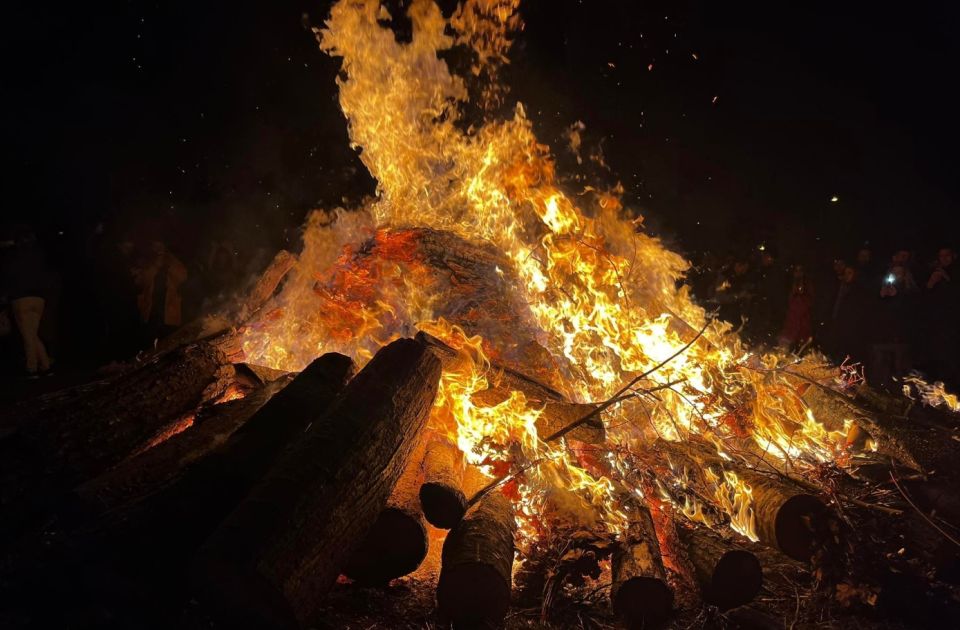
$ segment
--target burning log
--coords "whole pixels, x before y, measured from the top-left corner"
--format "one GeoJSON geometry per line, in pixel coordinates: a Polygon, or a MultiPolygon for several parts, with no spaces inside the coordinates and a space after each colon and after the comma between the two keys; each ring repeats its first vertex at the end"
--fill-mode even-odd
{"type": "Polygon", "coordinates": [[[192,505],[189,528],[204,537],[266,473],[286,446],[331,404],[355,372],[353,361],[340,354],[328,353],[315,360],[291,381],[267,385],[242,399],[213,407],[211,417],[162,444],[126,462],[112,471],[81,486],[75,493],[80,499],[105,511],[150,495],[156,495],[142,509],[151,521],[170,522],[158,535],[179,529],[174,524],[183,509],[192,505]]]}
{"type": "Polygon", "coordinates": [[[829,513],[825,504],[817,497],[780,480],[748,470],[741,470],[738,475],[751,486],[757,537],[762,544],[778,549],[789,557],[802,562],[808,562],[816,549],[827,538],[826,523],[829,513]]]}
{"type": "Polygon", "coordinates": [[[715,533],[702,527],[682,528],[677,530],[685,545],[704,599],[724,611],[751,602],[759,592],[763,583],[762,567],[760,562],[754,554],[747,550],[728,543],[715,533]]]}
{"type": "Polygon", "coordinates": [[[385,585],[391,580],[408,574],[416,570],[424,560],[428,547],[427,531],[419,504],[418,493],[423,477],[423,460],[425,448],[420,445],[411,457],[404,471],[399,478],[385,509],[381,512],[365,537],[351,555],[343,570],[343,574],[361,585],[385,585]]]}
{"type": "Polygon", "coordinates": [[[623,541],[612,557],[612,578],[611,599],[614,611],[624,621],[628,628],[647,628],[661,626],[671,617],[673,605],[673,594],[667,585],[665,571],[651,515],[647,507],[635,505],[633,517],[623,541]]]}
{"type": "Polygon", "coordinates": [[[802,397],[819,422],[832,429],[841,427],[844,419],[850,418],[860,430],[867,433],[875,442],[878,452],[891,458],[905,466],[922,473],[951,470],[953,464],[960,455],[960,445],[953,438],[953,430],[959,421],[949,415],[922,408],[907,399],[883,394],[865,385],[861,385],[852,398],[823,385],[800,381],[808,386],[802,397]]]}
{"type": "Polygon", "coordinates": [[[419,490],[419,498],[423,513],[427,521],[435,527],[442,529],[450,529],[460,522],[467,508],[467,500],[462,489],[464,459],[458,448],[448,439],[438,436],[428,444],[423,463],[424,478],[419,490]]]}
{"type": "Polygon", "coordinates": [[[197,425],[76,489],[72,503],[32,545],[24,545],[13,571],[50,582],[49,570],[34,569],[39,557],[58,567],[57,580],[72,591],[77,583],[86,585],[83,598],[113,610],[138,611],[137,624],[147,608],[168,606],[187,597],[185,570],[200,545],[274,463],[288,443],[321,414],[342,389],[355,368],[348,357],[330,353],[314,361],[278,394],[268,397],[282,382],[250,392],[245,398],[211,407],[211,415],[197,425]]]}
{"type": "MultiPolygon", "coordinates": [[[[494,363],[490,366],[495,380],[488,389],[474,394],[472,400],[478,405],[493,406],[506,400],[512,391],[521,392],[532,406],[542,408],[542,412],[536,423],[539,436],[545,437],[553,434],[594,410],[598,405],[573,403],[567,401],[563,394],[515,370],[494,363]]],[[[601,418],[595,417],[569,432],[569,437],[592,444],[602,444],[605,439],[605,431],[601,418]]],[[[417,336],[431,346],[445,363],[456,359],[458,353],[440,340],[422,332],[417,336]]]]}
{"type": "Polygon", "coordinates": [[[458,525],[448,534],[443,546],[441,571],[437,588],[437,601],[441,616],[457,628],[497,627],[503,620],[509,607],[514,550],[514,536],[516,529],[512,506],[507,498],[498,492],[491,492],[469,510],[458,525]]]}
{"type": "MultiPolygon", "coordinates": [[[[721,478],[717,481],[733,493],[746,493],[745,488],[729,488],[733,479],[750,487],[749,506],[752,510],[752,525],[759,542],[782,552],[793,559],[805,562],[809,560],[816,548],[824,543],[827,537],[826,521],[830,513],[822,500],[786,480],[763,474],[736,462],[723,460],[710,445],[691,438],[680,444],[658,439],[653,451],[666,453],[675,465],[680,465],[690,477],[690,483],[697,487],[702,496],[716,495],[705,471],[711,468],[711,474],[721,478]]],[[[751,527],[751,522],[742,509],[740,528],[751,527]]]]}
{"type": "Polygon", "coordinates": [[[194,583],[207,604],[225,619],[246,626],[282,627],[291,624],[305,625],[314,613],[322,595],[332,586],[352,549],[361,540],[387,502],[422,431],[436,394],[441,370],[440,362],[425,345],[406,338],[386,345],[352,381],[327,413],[309,426],[303,436],[203,545],[194,566],[194,583]]]}

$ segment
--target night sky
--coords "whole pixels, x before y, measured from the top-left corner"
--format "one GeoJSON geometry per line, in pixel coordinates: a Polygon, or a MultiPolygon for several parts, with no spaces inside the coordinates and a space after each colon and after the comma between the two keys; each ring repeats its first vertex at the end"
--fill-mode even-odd
{"type": "MultiPolygon", "coordinates": [[[[561,131],[576,120],[584,121],[587,148],[602,148],[611,173],[586,172],[608,182],[623,181],[630,203],[644,214],[651,228],[688,253],[751,247],[763,239],[795,259],[849,253],[865,239],[882,249],[905,244],[923,256],[958,233],[960,201],[960,131],[955,94],[960,56],[960,7],[955,3],[806,2],[789,4],[700,1],[527,0],[522,7],[527,29],[518,36],[508,77],[515,97],[526,103],[542,139],[552,144],[566,167],[561,131]]],[[[305,11],[318,24],[330,3],[281,0],[221,4],[171,1],[111,3],[110,11],[88,3],[26,3],[7,11],[4,44],[5,143],[9,154],[6,219],[26,220],[69,243],[79,243],[101,219],[132,235],[163,234],[187,257],[213,237],[261,247],[293,243],[304,214],[313,207],[355,202],[373,186],[349,145],[333,82],[339,63],[321,54],[301,18],[305,11]]]]}

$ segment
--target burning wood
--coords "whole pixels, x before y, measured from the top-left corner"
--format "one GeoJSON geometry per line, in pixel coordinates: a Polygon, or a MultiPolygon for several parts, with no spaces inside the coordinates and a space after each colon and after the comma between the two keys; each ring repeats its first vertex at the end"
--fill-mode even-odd
{"type": "Polygon", "coordinates": [[[384,507],[422,430],[436,393],[441,364],[425,345],[403,338],[383,348],[350,383],[342,396],[324,416],[311,424],[305,433],[202,547],[195,565],[195,583],[209,604],[226,619],[282,625],[295,620],[305,624],[314,614],[322,596],[334,583],[347,557],[384,507]]]}
{"type": "Polygon", "coordinates": [[[437,602],[440,614],[456,628],[494,627],[501,624],[509,607],[510,600],[514,554],[514,537],[516,530],[512,506],[509,500],[497,491],[487,495],[469,510],[458,525],[448,535],[443,547],[441,571],[437,588],[437,602]]]}

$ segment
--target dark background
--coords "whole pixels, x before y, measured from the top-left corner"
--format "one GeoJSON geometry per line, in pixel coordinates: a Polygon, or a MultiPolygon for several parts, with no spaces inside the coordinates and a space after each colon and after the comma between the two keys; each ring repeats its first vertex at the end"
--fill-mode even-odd
{"type": "MultiPolygon", "coordinates": [[[[562,150],[561,130],[578,119],[586,123],[585,144],[602,148],[613,173],[652,228],[689,255],[753,247],[761,240],[776,244],[786,256],[814,258],[849,252],[868,239],[880,250],[905,244],[925,260],[941,242],[957,235],[959,127],[955,94],[960,8],[951,2],[886,3],[860,2],[753,3],[701,1],[528,0],[521,6],[527,28],[517,39],[508,78],[535,121],[542,139],[562,150]]],[[[4,201],[7,220],[25,220],[38,227],[64,264],[81,255],[92,228],[105,219],[134,235],[164,235],[186,260],[212,238],[269,247],[295,243],[304,214],[311,208],[355,201],[373,187],[349,145],[333,82],[339,62],[322,55],[301,20],[302,12],[321,23],[329,2],[286,0],[203,3],[170,0],[149,2],[21,4],[6,11],[4,42],[4,142],[9,156],[4,201]]]]}

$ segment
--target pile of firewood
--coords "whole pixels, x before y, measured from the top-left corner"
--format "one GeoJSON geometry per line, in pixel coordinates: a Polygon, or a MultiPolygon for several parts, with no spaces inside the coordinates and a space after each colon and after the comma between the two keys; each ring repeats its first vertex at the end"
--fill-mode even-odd
{"type": "MultiPolygon", "coordinates": [[[[960,521],[955,485],[960,419],[861,388],[852,397],[813,383],[803,391],[804,401],[822,418],[856,418],[850,441],[873,439],[878,455],[853,474],[825,467],[822,484],[791,476],[744,453],[722,458],[711,445],[695,440],[653,443],[631,481],[644,495],[623,497],[632,525],[619,539],[588,532],[536,543],[515,576],[515,504],[493,483],[480,488],[453,441],[426,428],[444,366],[456,353],[425,333],[384,346],[359,372],[349,357],[326,353],[296,375],[239,363],[235,325],[264,303],[293,263],[281,254],[231,319],[192,325],[117,376],[21,404],[0,417],[2,571],[0,624],[4,627],[168,627],[183,625],[186,601],[218,627],[306,627],[318,621],[327,595],[345,578],[358,587],[383,586],[418,569],[428,553],[431,528],[446,531],[435,588],[438,618],[456,627],[494,627],[503,624],[511,606],[534,606],[548,620],[574,586],[602,594],[608,608],[628,627],[655,627],[703,603],[717,611],[741,611],[791,571],[845,606],[891,611],[921,606],[937,615],[954,614],[954,592],[943,585],[957,579],[957,535],[948,523],[960,521]],[[757,543],[733,535],[720,511],[712,512],[707,471],[731,471],[751,486],[757,543]],[[690,520],[678,508],[693,499],[705,512],[690,520]],[[683,485],[676,484],[677,470],[686,471],[683,485]]],[[[477,398],[492,404],[517,390],[542,410],[538,434],[587,446],[605,443],[598,405],[573,404],[549,386],[501,364],[497,381],[477,398]]]]}

